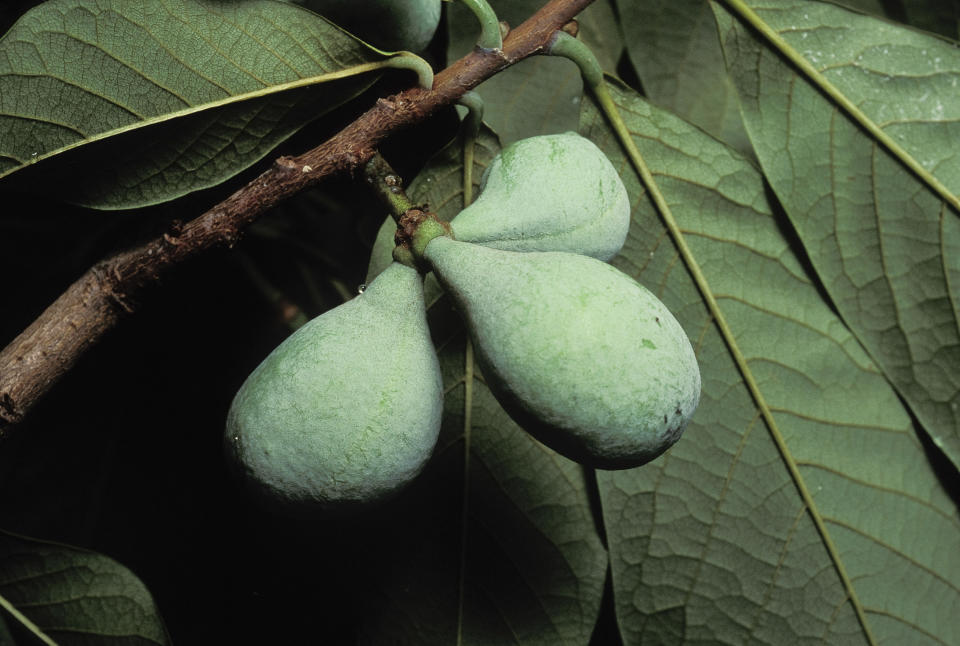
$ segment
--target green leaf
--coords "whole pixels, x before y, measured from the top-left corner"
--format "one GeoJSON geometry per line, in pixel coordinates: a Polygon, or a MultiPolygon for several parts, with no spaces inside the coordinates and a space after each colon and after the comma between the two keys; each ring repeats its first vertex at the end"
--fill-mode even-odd
{"type": "Polygon", "coordinates": [[[6,613],[7,625],[19,625],[22,631],[35,637],[36,643],[69,645],[74,644],[169,644],[170,640],[150,594],[141,581],[127,569],[107,557],[77,548],[13,535],[0,531],[0,614],[6,613]]]}
{"type": "Polygon", "coordinates": [[[735,91],[723,65],[716,25],[707,0],[656,0],[645,2],[630,0],[616,0],[630,60],[642,83],[645,94],[653,101],[668,108],[745,153],[750,150],[750,144],[742,125],[735,91]]]}
{"type": "Polygon", "coordinates": [[[371,71],[391,65],[391,58],[364,45],[311,12],[294,5],[264,0],[219,3],[213,0],[150,0],[134,3],[117,0],[51,0],[29,11],[0,40],[0,176],[6,184],[57,195],[67,200],[102,209],[132,208],[165,201],[220,183],[256,162],[306,123],[357,95],[377,78],[371,71]]]}
{"type": "MultiPolygon", "coordinates": [[[[499,134],[504,145],[529,136],[567,131],[576,129],[582,85],[579,70],[568,61],[547,56],[537,56],[523,60],[484,82],[475,90],[484,100],[484,120],[499,134]]],[[[449,35],[448,59],[452,61],[470,52],[475,45],[480,32],[479,25],[473,14],[460,3],[449,3],[446,23],[449,35]]],[[[490,4],[500,19],[512,26],[520,25],[543,5],[542,0],[492,0],[490,4]]]]}
{"type": "Polygon", "coordinates": [[[752,15],[763,36],[717,8],[726,59],[739,90],[746,126],[766,175],[840,315],[908,404],[936,444],[960,468],[960,198],[960,159],[955,142],[960,140],[960,104],[955,100],[960,79],[960,50],[943,40],[825,4],[789,1],[761,3],[736,10],[743,16],[752,15]]]}
{"type": "MultiPolygon", "coordinates": [[[[459,317],[437,287],[428,288],[431,332],[438,349],[446,389],[444,422],[437,450],[421,484],[425,490],[417,494],[424,506],[421,533],[407,539],[387,561],[392,564],[380,581],[387,602],[364,620],[363,644],[448,644],[587,645],[598,617],[607,567],[607,555],[598,535],[590,499],[591,474],[532,439],[505,414],[476,372],[459,317]]],[[[447,221],[463,208],[462,142],[458,139],[438,153],[410,186],[409,193],[415,203],[426,203],[447,221]]],[[[473,179],[477,185],[484,169],[500,148],[495,135],[484,126],[475,148],[473,179]]]]}
{"type": "Polygon", "coordinates": [[[783,222],[774,214],[759,170],[736,152],[673,115],[650,105],[626,87],[612,84],[611,93],[677,227],[671,232],[645,191],[605,118],[593,104],[585,104],[580,129],[604,150],[621,173],[635,206],[629,240],[614,263],[656,292],[680,320],[696,347],[704,384],[700,406],[681,440],[664,456],[640,469],[598,473],[611,565],[618,622],[626,644],[740,643],[795,644],[952,644],[960,640],[956,617],[960,610],[960,522],[956,506],[935,476],[907,413],[893,389],[823,297],[804,262],[793,250],[783,222]]]}

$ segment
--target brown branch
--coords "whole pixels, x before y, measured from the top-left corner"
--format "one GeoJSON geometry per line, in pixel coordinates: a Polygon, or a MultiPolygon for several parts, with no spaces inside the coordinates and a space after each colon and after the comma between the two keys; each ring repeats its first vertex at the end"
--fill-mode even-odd
{"type": "Polygon", "coordinates": [[[59,378],[69,371],[76,361],[122,318],[134,312],[134,298],[172,268],[203,251],[220,246],[232,246],[251,223],[277,203],[331,175],[355,171],[370,159],[380,142],[398,130],[424,120],[443,107],[453,104],[462,94],[518,60],[543,52],[553,35],[593,0],[551,0],[528,20],[507,35],[501,52],[476,50],[436,75],[432,90],[414,88],[378,101],[375,106],[325,143],[297,157],[279,157],[269,169],[236,193],[195,219],[139,247],[118,254],[96,264],[49,306],[29,327],[0,352],[0,438],[5,437],[59,378]]]}

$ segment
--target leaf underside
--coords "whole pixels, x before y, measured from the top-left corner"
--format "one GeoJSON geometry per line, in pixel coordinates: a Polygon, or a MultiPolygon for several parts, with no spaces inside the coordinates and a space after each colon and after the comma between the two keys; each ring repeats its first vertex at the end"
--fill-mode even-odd
{"type": "Polygon", "coordinates": [[[601,146],[621,173],[635,206],[629,240],[614,263],[658,294],[678,317],[696,347],[703,378],[703,393],[698,411],[682,439],[665,456],[638,470],[598,473],[619,624],[625,643],[950,644],[960,639],[953,617],[960,611],[960,537],[957,510],[932,471],[907,412],[881,372],[824,299],[771,209],[760,173],[744,158],[671,114],[651,106],[629,89],[614,85],[612,91],[634,141],[646,160],[733,336],[725,338],[608,124],[591,102],[584,106],[580,131],[601,146]],[[734,362],[734,351],[745,357],[746,373],[734,362]],[[764,404],[751,395],[747,381],[754,382],[764,404]]]}
{"type": "Polygon", "coordinates": [[[97,208],[130,208],[162,202],[221,182],[253,164],[306,123],[351,98],[373,82],[376,76],[368,73],[386,58],[302,7],[263,0],[229,3],[206,0],[149,0],[133,3],[116,0],[51,0],[26,13],[0,40],[0,177],[20,190],[38,190],[97,208]]]}
{"type": "Polygon", "coordinates": [[[931,187],[938,180],[955,198],[960,192],[960,102],[956,101],[960,76],[960,51],[952,43],[826,4],[780,0],[750,4],[763,21],[785,40],[791,54],[804,58],[857,107],[854,116],[826,97],[817,81],[802,75],[756,33],[715,5],[726,58],[738,90],[748,132],[766,176],[789,217],[818,276],[844,320],[909,405],[935,443],[960,468],[960,214],[931,187]],[[875,124],[904,150],[899,156],[863,129],[866,122],[875,124]],[[912,158],[924,168],[915,174],[905,164],[912,158]]]}
{"type": "MultiPolygon", "coordinates": [[[[18,624],[23,633],[47,638],[43,643],[78,644],[122,644],[165,645],[170,642],[151,596],[141,581],[128,570],[108,557],[72,547],[29,539],[0,532],[0,616],[11,610],[26,616],[30,625],[20,622],[11,614],[2,617],[9,628],[18,624]]],[[[0,625],[0,639],[4,628],[0,625]]]]}

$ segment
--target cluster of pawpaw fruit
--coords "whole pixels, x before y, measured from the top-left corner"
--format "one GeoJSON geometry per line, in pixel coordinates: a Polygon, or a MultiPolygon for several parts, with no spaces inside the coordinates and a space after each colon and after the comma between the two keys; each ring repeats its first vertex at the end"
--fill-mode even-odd
{"type": "Polygon", "coordinates": [[[254,370],[235,396],[227,421],[227,450],[253,491],[276,507],[339,509],[364,506],[389,498],[413,479],[429,459],[439,434],[444,388],[427,324],[423,295],[423,272],[432,270],[464,318],[485,381],[503,407],[526,431],[563,455],[588,466],[613,469],[637,467],[660,455],[680,437],[700,399],[700,375],[692,346],[677,320],[652,293],[608,263],[625,242],[630,216],[629,200],[617,172],[596,145],[574,133],[524,139],[503,150],[485,172],[478,199],[446,225],[428,217],[407,236],[399,234],[393,262],[356,298],[314,319],[283,342],[254,370]]]}

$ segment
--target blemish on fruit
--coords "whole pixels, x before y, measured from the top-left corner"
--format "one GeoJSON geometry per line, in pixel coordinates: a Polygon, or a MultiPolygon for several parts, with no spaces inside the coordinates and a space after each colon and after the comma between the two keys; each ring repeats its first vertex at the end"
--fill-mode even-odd
{"type": "Polygon", "coordinates": [[[642,341],[642,345],[646,348],[652,349],[656,349],[657,347],[651,340],[647,339],[643,339],[642,341]]]}

